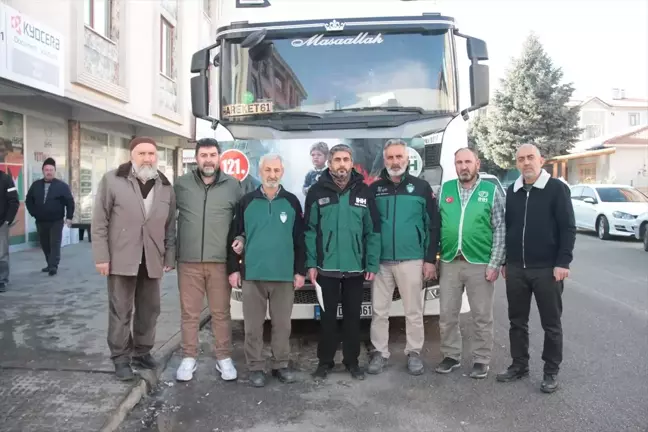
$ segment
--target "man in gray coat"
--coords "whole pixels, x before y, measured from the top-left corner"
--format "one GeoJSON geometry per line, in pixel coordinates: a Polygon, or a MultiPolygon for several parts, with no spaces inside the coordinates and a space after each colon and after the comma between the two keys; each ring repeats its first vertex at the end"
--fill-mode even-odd
{"type": "Polygon", "coordinates": [[[130,364],[147,369],[154,369],[158,366],[150,353],[155,341],[155,329],[160,310],[160,284],[163,273],[174,269],[175,245],[175,194],[170,182],[157,168],[157,147],[153,138],[139,137],[131,141],[131,161],[105,174],[100,182],[94,204],[91,228],[93,254],[97,271],[107,277],[108,285],[109,315],[108,342],[117,377],[121,380],[132,380],[134,375],[130,364]],[[134,306],[135,312],[132,334],[130,325],[134,306]]]}
{"type": "Polygon", "coordinates": [[[237,379],[237,372],[231,358],[230,286],[226,266],[228,249],[233,246],[228,238],[229,230],[236,204],[244,194],[240,181],[220,170],[221,149],[217,141],[211,137],[197,141],[195,157],[199,168],[178,178],[174,186],[177,198],[178,220],[178,246],[177,251],[178,277],[181,305],[181,322],[183,359],[176,373],[177,381],[190,381],[195,371],[198,352],[198,335],[200,315],[206,294],[211,314],[212,331],[215,341],[216,368],[222,379],[228,381],[237,379]]]}

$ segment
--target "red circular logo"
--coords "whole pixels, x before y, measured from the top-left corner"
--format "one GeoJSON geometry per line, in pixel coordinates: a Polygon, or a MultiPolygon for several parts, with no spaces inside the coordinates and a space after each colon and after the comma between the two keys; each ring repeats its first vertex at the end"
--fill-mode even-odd
{"type": "Polygon", "coordinates": [[[453,198],[452,197],[448,197],[445,199],[446,203],[451,203],[453,202],[453,198]]]}
{"type": "Polygon", "coordinates": [[[222,153],[220,162],[221,170],[225,173],[232,176],[241,182],[249,175],[249,161],[246,155],[238,149],[229,149],[222,153]]]}

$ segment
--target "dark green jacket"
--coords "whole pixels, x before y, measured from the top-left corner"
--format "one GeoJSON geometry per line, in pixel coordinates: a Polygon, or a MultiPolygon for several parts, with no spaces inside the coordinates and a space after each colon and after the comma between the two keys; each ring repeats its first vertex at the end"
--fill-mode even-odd
{"type": "Polygon", "coordinates": [[[238,204],[229,234],[230,242],[239,236],[245,237],[245,246],[242,258],[235,254],[230,246],[228,250],[228,274],[240,271],[244,280],[265,281],[292,282],[295,274],[306,275],[305,262],[304,227],[301,205],[296,196],[281,187],[274,199],[270,200],[260,187],[245,195],[238,204]]]}
{"type": "Polygon", "coordinates": [[[373,194],[367,185],[363,183],[363,176],[353,170],[347,187],[342,191],[334,182],[327,168],[321,175],[319,181],[309,188],[305,205],[307,268],[317,268],[328,274],[352,275],[366,272],[377,273],[379,268],[380,242],[380,220],[373,194]]]}
{"type": "Polygon", "coordinates": [[[176,257],[178,262],[205,262],[226,263],[227,257],[227,250],[232,248],[228,241],[228,233],[236,204],[243,195],[243,190],[239,181],[219,170],[213,183],[206,186],[195,170],[177,178],[174,186],[176,197],[176,205],[178,210],[177,225],[177,248],[176,257]]]}
{"type": "Polygon", "coordinates": [[[435,263],[438,249],[439,211],[430,184],[422,179],[406,174],[400,183],[396,185],[389,177],[384,168],[379,179],[370,186],[375,196],[381,223],[381,261],[396,261],[422,259],[429,263],[435,263]]]}

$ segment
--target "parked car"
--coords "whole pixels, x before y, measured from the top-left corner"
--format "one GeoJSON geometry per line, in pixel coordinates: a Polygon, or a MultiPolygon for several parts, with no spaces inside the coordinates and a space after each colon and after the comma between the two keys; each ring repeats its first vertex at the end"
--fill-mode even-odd
{"type": "Polygon", "coordinates": [[[506,196],[506,190],[503,186],[499,179],[495,176],[484,172],[480,172],[479,175],[482,180],[494,183],[503,195],[506,196]]]}
{"type": "Polygon", "coordinates": [[[648,211],[648,196],[631,186],[610,184],[578,184],[571,187],[571,197],[574,209],[576,225],[577,228],[596,231],[600,239],[606,240],[614,236],[630,237],[635,235],[635,228],[638,216],[648,211]]]}
{"type": "Polygon", "coordinates": [[[645,212],[637,217],[636,221],[636,225],[634,227],[634,233],[635,237],[639,240],[643,240],[644,250],[648,252],[648,212],[645,212]]]}

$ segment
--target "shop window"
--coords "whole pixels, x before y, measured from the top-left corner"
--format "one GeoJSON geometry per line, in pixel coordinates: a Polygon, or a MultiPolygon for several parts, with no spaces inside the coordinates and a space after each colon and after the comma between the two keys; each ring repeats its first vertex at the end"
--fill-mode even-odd
{"type": "Polygon", "coordinates": [[[99,34],[109,39],[111,38],[111,14],[112,0],[85,0],[84,5],[84,24],[99,34]]]}
{"type": "Polygon", "coordinates": [[[22,244],[26,242],[26,215],[24,203],[26,192],[24,188],[24,124],[23,115],[15,112],[0,110],[0,169],[7,174],[12,176],[18,192],[20,204],[18,213],[16,217],[14,225],[10,228],[10,245],[22,244]]]}

